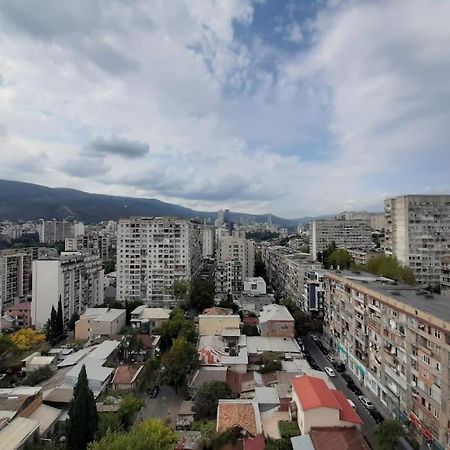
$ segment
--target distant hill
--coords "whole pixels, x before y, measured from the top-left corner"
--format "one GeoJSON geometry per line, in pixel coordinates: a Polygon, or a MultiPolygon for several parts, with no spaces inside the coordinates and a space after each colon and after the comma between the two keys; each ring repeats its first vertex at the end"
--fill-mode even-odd
{"type": "MultiPolygon", "coordinates": [[[[192,209],[154,199],[115,196],[89,193],[77,190],[64,188],[52,188],[35,184],[5,180],[0,180],[0,220],[25,220],[74,218],[89,223],[95,223],[105,220],[116,220],[120,218],[134,216],[173,216],[186,218],[203,217],[209,218],[213,221],[218,217],[216,212],[197,211],[192,209]]],[[[258,222],[265,222],[268,215],[257,215],[235,212],[230,212],[231,220],[236,222],[241,218],[247,219],[251,218],[258,222]]],[[[305,220],[303,219],[285,219],[272,215],[272,223],[282,226],[293,226],[305,220]]]]}

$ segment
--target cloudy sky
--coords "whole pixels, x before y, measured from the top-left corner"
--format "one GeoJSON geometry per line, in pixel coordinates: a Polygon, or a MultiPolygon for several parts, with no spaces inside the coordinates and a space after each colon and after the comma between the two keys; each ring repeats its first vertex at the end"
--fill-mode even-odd
{"type": "Polygon", "coordinates": [[[450,193],[450,2],[446,0],[257,0],[14,0],[0,0],[0,178],[34,182],[51,186],[79,188],[91,192],[150,197],[208,210],[224,207],[254,213],[272,212],[290,218],[356,209],[381,210],[384,196],[406,193],[450,193]]]}

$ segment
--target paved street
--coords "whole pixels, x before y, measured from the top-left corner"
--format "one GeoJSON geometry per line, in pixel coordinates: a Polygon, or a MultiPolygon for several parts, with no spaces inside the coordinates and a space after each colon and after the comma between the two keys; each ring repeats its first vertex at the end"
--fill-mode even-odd
{"type": "Polygon", "coordinates": [[[153,417],[159,418],[164,421],[169,418],[173,426],[174,426],[179,407],[184,399],[181,395],[177,395],[174,389],[168,386],[161,386],[159,394],[156,398],[150,398],[147,394],[143,394],[145,397],[145,405],[139,413],[136,422],[138,422],[153,417]]]}
{"type": "MultiPolygon", "coordinates": [[[[341,377],[339,373],[336,372],[336,377],[332,378],[331,380],[335,386],[345,394],[348,399],[352,400],[356,407],[356,411],[363,421],[362,432],[366,434],[370,433],[376,425],[375,421],[364,407],[356,396],[347,386],[345,382],[341,377]]],[[[330,361],[326,358],[312,339],[309,336],[303,340],[306,349],[322,370],[327,366],[331,367],[330,361]]]]}

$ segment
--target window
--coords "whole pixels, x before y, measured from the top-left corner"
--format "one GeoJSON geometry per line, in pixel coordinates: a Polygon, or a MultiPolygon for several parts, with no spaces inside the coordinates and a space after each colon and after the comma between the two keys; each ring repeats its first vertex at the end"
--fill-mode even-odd
{"type": "Polygon", "coordinates": [[[441,334],[439,330],[435,329],[434,332],[434,336],[439,339],[441,338],[441,334]]]}

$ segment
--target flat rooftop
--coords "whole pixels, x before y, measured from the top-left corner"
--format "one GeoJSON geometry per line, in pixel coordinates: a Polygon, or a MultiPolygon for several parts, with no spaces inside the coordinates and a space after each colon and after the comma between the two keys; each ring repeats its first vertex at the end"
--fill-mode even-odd
{"type": "Polygon", "coordinates": [[[365,287],[418,310],[434,316],[438,319],[450,322],[450,295],[432,294],[416,286],[411,286],[383,277],[363,272],[358,273],[349,271],[327,271],[337,276],[343,277],[360,284],[365,287]]]}

